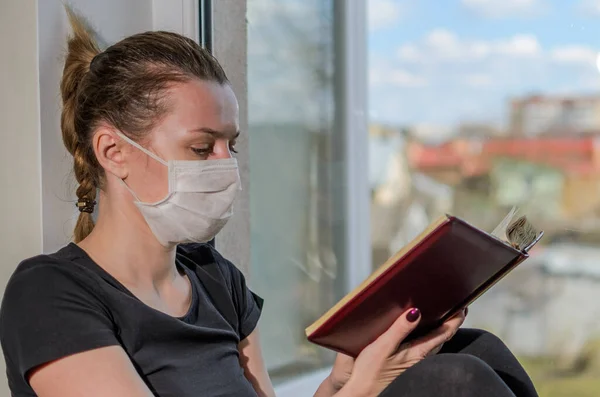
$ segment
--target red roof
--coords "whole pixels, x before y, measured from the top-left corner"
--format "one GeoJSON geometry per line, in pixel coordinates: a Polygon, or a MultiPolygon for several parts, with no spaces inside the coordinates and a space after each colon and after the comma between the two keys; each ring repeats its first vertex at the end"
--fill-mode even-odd
{"type": "Polygon", "coordinates": [[[457,169],[465,176],[479,175],[488,172],[491,160],[495,157],[507,157],[555,167],[567,173],[584,174],[600,172],[595,162],[596,145],[593,137],[556,137],[558,138],[506,139],[491,139],[480,142],[459,139],[434,146],[423,145],[419,143],[414,143],[409,146],[408,153],[409,163],[413,168],[425,171],[430,170],[457,169]]]}

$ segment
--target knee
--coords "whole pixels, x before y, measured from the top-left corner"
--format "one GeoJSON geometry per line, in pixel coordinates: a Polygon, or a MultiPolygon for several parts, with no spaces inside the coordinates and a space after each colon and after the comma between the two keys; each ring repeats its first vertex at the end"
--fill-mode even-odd
{"type": "Polygon", "coordinates": [[[459,329],[458,333],[463,333],[469,336],[474,339],[481,339],[485,341],[489,342],[493,344],[500,344],[505,345],[499,337],[492,333],[481,329],[471,328],[465,328],[463,329],[459,329]]]}
{"type": "Polygon", "coordinates": [[[491,367],[482,360],[474,356],[466,354],[439,354],[427,358],[412,366],[396,379],[381,395],[386,397],[411,395],[418,396],[434,396],[457,397],[485,395],[489,397],[501,397],[514,396],[507,385],[491,367]]]}
{"type": "Polygon", "coordinates": [[[507,349],[507,347],[503,341],[499,337],[494,334],[484,330],[478,329],[464,328],[466,329],[459,329],[457,333],[453,338],[455,340],[460,344],[464,346],[478,346],[492,351],[503,350],[507,349]]]}
{"type": "Polygon", "coordinates": [[[483,361],[475,356],[465,354],[440,354],[427,358],[420,363],[428,373],[429,372],[437,378],[448,378],[448,380],[468,380],[478,373],[487,371],[492,369],[483,361]]]}
{"type": "Polygon", "coordinates": [[[428,358],[416,365],[414,369],[422,372],[421,377],[429,381],[437,383],[438,388],[446,388],[455,392],[451,395],[475,395],[495,383],[501,383],[500,379],[496,373],[489,365],[479,358],[466,354],[440,354],[428,358]]]}

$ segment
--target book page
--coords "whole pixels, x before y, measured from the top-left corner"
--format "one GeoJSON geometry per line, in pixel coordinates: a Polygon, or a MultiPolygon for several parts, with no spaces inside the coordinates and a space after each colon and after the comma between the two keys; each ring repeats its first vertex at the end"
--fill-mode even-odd
{"type": "Polygon", "coordinates": [[[499,239],[517,249],[526,253],[542,237],[543,233],[538,231],[528,220],[526,216],[522,216],[513,221],[518,211],[518,207],[513,207],[511,210],[500,223],[492,232],[491,235],[499,239]]]}
{"type": "Polygon", "coordinates": [[[506,232],[514,217],[518,211],[518,209],[515,205],[511,210],[500,223],[490,234],[494,236],[505,242],[509,243],[509,240],[506,232]]]}

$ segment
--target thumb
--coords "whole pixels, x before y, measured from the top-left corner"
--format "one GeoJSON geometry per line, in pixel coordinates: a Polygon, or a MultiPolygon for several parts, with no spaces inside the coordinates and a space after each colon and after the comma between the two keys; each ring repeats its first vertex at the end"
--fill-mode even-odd
{"type": "Polygon", "coordinates": [[[383,334],[372,344],[377,346],[379,353],[384,354],[388,357],[395,353],[402,342],[418,325],[421,319],[421,314],[418,308],[412,308],[403,313],[390,327],[387,331],[383,334]]]}

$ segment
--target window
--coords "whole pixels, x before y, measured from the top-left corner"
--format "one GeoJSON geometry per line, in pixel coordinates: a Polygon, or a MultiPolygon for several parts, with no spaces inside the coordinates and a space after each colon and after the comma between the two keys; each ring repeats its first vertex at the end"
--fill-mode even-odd
{"type": "Polygon", "coordinates": [[[595,138],[600,131],[598,111],[600,80],[597,64],[599,45],[598,8],[587,1],[499,1],[369,0],[370,117],[369,133],[373,263],[376,267],[444,212],[452,213],[490,231],[515,204],[546,234],[530,259],[476,302],[469,312],[468,325],[488,329],[501,337],[524,362],[542,395],[596,395],[600,385],[594,371],[600,352],[599,344],[600,280],[600,166],[595,138]]]}
{"type": "Polygon", "coordinates": [[[345,156],[343,150],[343,133],[336,124],[337,101],[335,75],[334,1],[312,0],[248,0],[248,83],[250,167],[251,257],[250,273],[253,288],[267,301],[261,322],[262,347],[270,373],[276,383],[291,377],[329,365],[335,355],[306,342],[304,329],[337,301],[345,293],[344,276],[346,224],[343,205],[345,156]]]}

